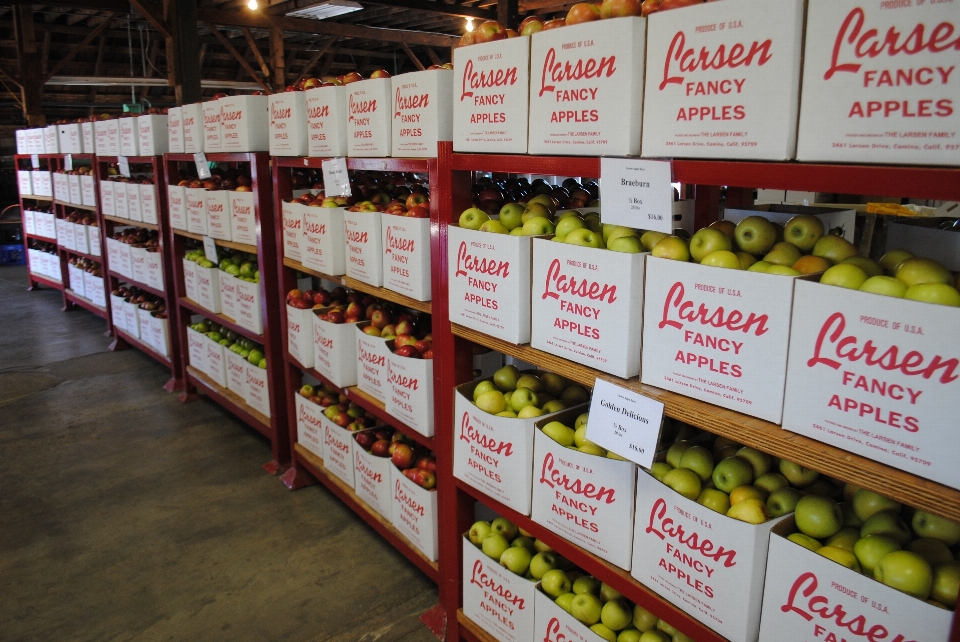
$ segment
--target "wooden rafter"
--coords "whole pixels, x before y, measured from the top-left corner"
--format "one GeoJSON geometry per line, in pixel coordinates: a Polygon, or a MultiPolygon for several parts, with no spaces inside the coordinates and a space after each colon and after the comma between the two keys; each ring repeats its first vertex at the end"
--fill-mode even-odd
{"type": "Polygon", "coordinates": [[[224,35],[212,24],[208,24],[210,30],[220,43],[248,73],[254,81],[261,85],[265,91],[270,92],[270,88],[264,81],[250,63],[236,49],[224,35]]]}
{"type": "Polygon", "coordinates": [[[405,52],[410,60],[414,63],[418,70],[422,71],[426,69],[424,66],[406,43],[401,43],[401,47],[405,52]]]}
{"type": "Polygon", "coordinates": [[[264,77],[270,77],[271,71],[269,66],[261,53],[251,32],[248,27],[242,27],[241,30],[262,71],[264,77]]]}
{"type": "Polygon", "coordinates": [[[437,65],[441,65],[442,61],[433,49],[428,46],[423,47],[431,60],[432,64],[437,65]]]}
{"type": "Polygon", "coordinates": [[[334,36],[329,40],[324,45],[307,63],[301,70],[293,84],[297,83],[304,79],[312,70],[322,57],[322,56],[328,52],[336,41],[338,37],[334,36]]]}
{"type": "Polygon", "coordinates": [[[155,5],[147,0],[129,0],[131,5],[156,29],[166,38],[172,37],[170,27],[164,19],[162,15],[162,7],[155,5]]]}
{"type": "Polygon", "coordinates": [[[81,49],[98,37],[106,28],[111,23],[108,18],[87,35],[82,42],[70,49],[65,56],[58,61],[49,72],[44,76],[43,81],[45,83],[61,69],[74,59],[81,49]]]}

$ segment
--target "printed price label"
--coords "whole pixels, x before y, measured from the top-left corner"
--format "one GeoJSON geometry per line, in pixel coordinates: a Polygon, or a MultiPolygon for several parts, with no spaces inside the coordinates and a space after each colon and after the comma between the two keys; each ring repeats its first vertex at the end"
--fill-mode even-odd
{"type": "Polygon", "coordinates": [[[118,170],[120,175],[124,177],[129,177],[131,176],[128,158],[124,156],[118,156],[118,170]]]}
{"type": "Polygon", "coordinates": [[[204,180],[210,178],[211,174],[208,162],[203,152],[194,153],[194,158],[199,180],[204,180]]]}
{"type": "Polygon", "coordinates": [[[335,158],[330,160],[322,162],[322,167],[324,182],[325,196],[351,196],[352,194],[345,158],[335,158]]]}
{"type": "Polygon", "coordinates": [[[605,223],[673,234],[672,204],[673,200],[672,175],[672,163],[668,161],[652,161],[648,160],[602,157],[601,162],[601,175],[603,190],[603,219],[605,223]]]}
{"type": "Polygon", "coordinates": [[[39,169],[40,167],[40,163],[39,154],[32,154],[31,157],[31,165],[33,169],[39,169]]]}
{"type": "Polygon", "coordinates": [[[647,469],[653,464],[660,433],[664,408],[664,404],[598,378],[594,387],[587,428],[587,439],[647,469]]]}
{"type": "Polygon", "coordinates": [[[206,259],[218,265],[217,247],[214,238],[207,236],[203,236],[203,242],[204,250],[206,259]]]}
{"type": "Polygon", "coordinates": [[[72,155],[70,154],[64,154],[64,169],[67,171],[73,171],[72,155]]]}

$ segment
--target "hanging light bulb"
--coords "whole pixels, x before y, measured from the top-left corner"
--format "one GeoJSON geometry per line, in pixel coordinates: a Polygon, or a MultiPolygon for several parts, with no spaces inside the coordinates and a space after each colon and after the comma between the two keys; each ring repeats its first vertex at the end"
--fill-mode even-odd
{"type": "Polygon", "coordinates": [[[258,4],[257,0],[249,0],[248,4],[247,5],[250,10],[257,10],[258,8],[258,4]]]}
{"type": "MultiPolygon", "coordinates": [[[[466,20],[466,25],[465,27],[467,32],[473,32],[474,30],[474,22],[472,17],[468,17],[466,20]]],[[[254,1],[256,0],[252,0],[250,1],[254,1]]]]}

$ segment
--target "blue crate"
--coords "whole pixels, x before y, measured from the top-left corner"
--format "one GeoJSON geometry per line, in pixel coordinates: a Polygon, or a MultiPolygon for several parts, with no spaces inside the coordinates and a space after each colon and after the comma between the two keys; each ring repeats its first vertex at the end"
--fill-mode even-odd
{"type": "Polygon", "coordinates": [[[13,244],[9,245],[0,245],[0,266],[21,265],[25,265],[26,262],[24,248],[22,244],[13,244]]]}

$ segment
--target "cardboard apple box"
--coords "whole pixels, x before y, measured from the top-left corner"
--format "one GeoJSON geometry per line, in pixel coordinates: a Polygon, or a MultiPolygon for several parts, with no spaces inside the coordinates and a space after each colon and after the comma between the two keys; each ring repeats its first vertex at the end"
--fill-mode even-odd
{"type": "Polygon", "coordinates": [[[106,150],[105,155],[112,156],[118,156],[122,155],[121,151],[120,128],[120,119],[114,118],[106,120],[106,150]]]}
{"type": "Polygon", "coordinates": [[[81,136],[84,153],[92,154],[96,154],[96,140],[94,122],[86,122],[80,123],[81,136]]]}
{"type": "Polygon", "coordinates": [[[127,117],[119,119],[120,147],[120,155],[125,156],[140,156],[139,147],[139,140],[138,117],[127,117]]]}
{"type": "Polygon", "coordinates": [[[384,339],[364,333],[363,328],[370,324],[368,320],[355,325],[355,335],[357,343],[357,386],[363,391],[383,403],[390,391],[390,386],[387,380],[387,359],[392,353],[384,339]]]}
{"type": "Polygon", "coordinates": [[[118,181],[114,183],[114,215],[117,217],[126,219],[130,219],[129,208],[129,201],[127,195],[127,183],[118,181]]]}
{"type": "Polygon", "coordinates": [[[355,212],[345,211],[344,218],[346,248],[345,271],[346,275],[380,288],[383,284],[383,259],[381,217],[380,212],[355,212]]]}
{"type": "Polygon", "coordinates": [[[163,356],[169,356],[169,318],[159,318],[159,312],[153,312],[149,314],[151,319],[150,328],[150,345],[163,356]]]}
{"type": "Polygon", "coordinates": [[[114,327],[124,331],[126,331],[125,317],[123,305],[124,305],[124,299],[111,293],[109,296],[111,316],[111,320],[114,327]]]}
{"type": "Polygon", "coordinates": [[[391,464],[392,506],[392,523],[403,536],[430,561],[438,560],[437,497],[436,489],[426,490],[405,477],[401,471],[391,464]]]}
{"type": "Polygon", "coordinates": [[[546,239],[534,239],[533,246],[531,346],[626,379],[640,373],[640,360],[644,267],[645,254],[631,254],[554,242],[546,239]]]}
{"type": "Polygon", "coordinates": [[[237,279],[237,303],[236,308],[237,316],[236,320],[239,325],[257,334],[263,334],[260,283],[237,279]]]}
{"type": "Polygon", "coordinates": [[[534,611],[535,621],[533,634],[531,640],[542,640],[546,642],[603,642],[604,638],[601,637],[560,607],[552,598],[543,592],[539,582],[536,586],[534,601],[534,611]]]}
{"type": "Polygon", "coordinates": [[[416,218],[398,215],[382,214],[381,219],[382,246],[384,251],[383,266],[383,287],[421,301],[431,301],[431,241],[430,232],[431,222],[429,218],[416,218]]]}
{"type": "Polygon", "coordinates": [[[268,96],[246,95],[237,95],[218,100],[220,110],[221,150],[227,153],[268,151],[269,145],[268,96]]]}
{"type": "Polygon", "coordinates": [[[641,376],[642,382],[775,423],[781,422],[794,278],[746,271],[737,271],[650,257],[647,261],[644,318],[645,337],[641,376]]]}
{"type": "Polygon", "coordinates": [[[246,386],[245,382],[247,359],[241,355],[228,349],[226,352],[227,388],[242,397],[245,393],[246,386]]]}
{"type": "Polygon", "coordinates": [[[53,197],[51,173],[47,171],[35,171],[33,177],[33,190],[35,195],[53,197]]]}
{"type": "Polygon", "coordinates": [[[186,200],[187,231],[196,234],[207,235],[208,233],[206,210],[206,192],[208,191],[203,188],[189,188],[185,188],[186,200]]]}
{"type": "Polygon", "coordinates": [[[117,264],[118,248],[119,242],[107,236],[106,241],[106,247],[109,270],[122,274],[118,270],[117,264]]]}
{"type": "Polygon", "coordinates": [[[110,216],[116,216],[115,201],[115,182],[107,180],[100,180],[100,187],[101,209],[103,214],[110,216]]]}
{"type": "Polygon", "coordinates": [[[387,377],[385,389],[385,407],[387,412],[426,437],[434,437],[434,410],[433,359],[425,359],[402,357],[392,353],[394,345],[392,340],[387,342],[387,346],[391,351],[387,359],[387,377]]]}
{"type": "Polygon", "coordinates": [[[231,235],[234,242],[256,245],[256,224],[254,206],[254,194],[251,192],[229,191],[228,196],[231,219],[231,235]]]}
{"type": "MultiPolygon", "coordinates": [[[[304,92],[305,98],[307,145],[307,156],[324,158],[347,156],[347,89],[343,86],[329,86],[310,89],[304,92]]],[[[302,144],[302,134],[297,145],[302,144]]]]}
{"type": "Polygon", "coordinates": [[[85,226],[87,237],[87,245],[89,255],[100,257],[102,253],[101,249],[100,228],[94,225],[85,226]]]}
{"type": "Polygon", "coordinates": [[[158,207],[156,185],[152,184],[139,184],[140,209],[143,222],[156,225],[158,222],[158,207]]]}
{"type": "Polygon", "coordinates": [[[271,417],[270,404],[270,396],[267,370],[258,367],[248,363],[246,373],[247,388],[245,398],[248,405],[267,417],[271,417]]]}
{"type": "Polygon", "coordinates": [[[305,92],[296,91],[272,94],[268,97],[269,107],[269,155],[274,156],[307,156],[305,92]]]}
{"type": "Polygon", "coordinates": [[[17,170],[19,194],[24,195],[33,195],[32,186],[32,172],[23,170],[17,170]]]}
{"type": "Polygon", "coordinates": [[[87,298],[91,300],[95,305],[102,307],[106,307],[106,296],[103,278],[94,275],[88,272],[83,272],[84,284],[85,291],[87,298]]]}
{"type": "Polygon", "coordinates": [[[318,404],[312,403],[297,392],[294,393],[297,431],[297,442],[319,458],[323,459],[323,407],[318,404]]]}
{"type": "Polygon", "coordinates": [[[226,347],[208,338],[206,339],[207,355],[207,375],[220,387],[226,388],[227,384],[226,373],[226,347]]]}
{"type": "Polygon", "coordinates": [[[65,125],[58,125],[58,138],[61,152],[67,154],[80,154],[84,153],[83,140],[81,131],[81,127],[79,123],[70,123],[65,125]]]}
{"type": "Polygon", "coordinates": [[[168,128],[169,116],[160,114],[144,114],[137,117],[137,123],[139,142],[139,151],[141,156],[159,156],[169,151],[169,143],[168,128]]]}
{"type": "Polygon", "coordinates": [[[81,195],[81,204],[84,205],[94,207],[97,205],[96,198],[96,181],[93,175],[82,175],[78,178],[80,179],[81,195]]]}
{"type": "Polygon", "coordinates": [[[530,96],[529,153],[577,155],[639,155],[644,89],[643,85],[646,18],[625,17],[598,22],[582,23],[561,29],[539,32],[531,37],[530,58],[531,73],[530,96]]]}
{"type": "Polygon", "coordinates": [[[44,153],[49,154],[55,154],[60,153],[59,144],[59,133],[57,125],[50,125],[43,128],[44,132],[44,153]]]}
{"type": "Polygon", "coordinates": [[[912,252],[917,256],[935,260],[949,270],[955,272],[960,271],[960,241],[954,231],[937,229],[939,225],[955,218],[938,216],[929,218],[905,219],[895,218],[888,223],[886,247],[887,251],[898,249],[904,249],[912,252]]]}
{"type": "Polygon", "coordinates": [[[787,372],[787,392],[784,405],[783,428],[955,488],[960,488],[960,473],[950,449],[943,446],[957,424],[953,408],[960,392],[957,368],[960,352],[955,342],[948,340],[960,323],[960,309],[842,289],[809,282],[797,282],[787,372]]]}
{"type": "Polygon", "coordinates": [[[204,151],[208,153],[218,153],[223,151],[222,140],[222,129],[220,117],[220,100],[209,100],[202,103],[203,130],[204,142],[204,151]]]}
{"type": "Polygon", "coordinates": [[[192,154],[205,151],[204,146],[204,127],[203,108],[202,103],[193,103],[182,106],[183,152],[192,154]]]}
{"type": "Polygon", "coordinates": [[[307,345],[311,352],[310,360],[313,368],[338,387],[343,388],[356,385],[358,381],[357,358],[356,323],[333,324],[320,319],[319,314],[327,312],[329,308],[309,311],[313,321],[308,321],[304,331],[311,332],[312,341],[307,345]]]}
{"type": "Polygon", "coordinates": [[[165,287],[163,271],[163,256],[160,251],[146,251],[146,284],[160,291],[164,291],[165,287]]]}
{"type": "Polygon", "coordinates": [[[152,318],[149,313],[145,311],[142,311],[138,316],[138,321],[140,325],[139,334],[141,341],[149,346],[152,346],[151,342],[151,324],[152,318]]]}
{"type": "Polygon", "coordinates": [[[76,294],[82,297],[85,297],[85,293],[83,275],[83,271],[74,265],[69,263],[67,265],[68,270],[69,288],[76,294]]]}
{"type": "Polygon", "coordinates": [[[367,452],[357,444],[353,444],[355,478],[355,491],[359,498],[388,520],[392,520],[393,512],[391,480],[391,470],[393,466],[389,457],[377,457],[367,452]]]}
{"type": "Polygon", "coordinates": [[[306,267],[330,275],[340,275],[345,273],[345,257],[346,249],[344,219],[345,208],[333,208],[301,206],[303,222],[303,243],[301,247],[302,264],[306,267]]]}
{"type": "Polygon", "coordinates": [[[515,38],[457,48],[453,54],[454,67],[453,108],[453,151],[510,154],[525,154],[528,148],[528,118],[530,75],[530,37],[523,36],[515,38]]]}
{"type": "Polygon", "coordinates": [[[75,224],[74,228],[75,244],[76,250],[85,254],[92,254],[89,242],[90,230],[91,227],[98,232],[98,228],[90,225],[85,225],[75,224]]]}
{"type": "Polygon", "coordinates": [[[219,282],[221,309],[221,314],[233,320],[237,319],[237,297],[238,279],[235,277],[221,270],[219,276],[219,282]]]}
{"type": "Polygon", "coordinates": [[[232,220],[229,210],[229,192],[225,190],[207,190],[205,194],[205,206],[207,218],[207,225],[208,235],[213,238],[230,241],[232,237],[232,220]]]}
{"type": "Polygon", "coordinates": [[[107,121],[103,120],[98,120],[93,123],[94,129],[94,133],[95,147],[99,155],[108,155],[109,144],[107,138],[107,121]]]}
{"type": "Polygon", "coordinates": [[[929,641],[946,640],[950,637],[952,613],[924,602],[829,560],[786,539],[786,535],[793,531],[793,521],[791,517],[779,524],[770,537],[759,639],[763,642],[804,642],[808,640],[877,639],[929,641]]]}
{"type": "Polygon", "coordinates": [[[86,241],[85,231],[80,224],[66,222],[65,226],[65,230],[68,235],[69,240],[69,247],[75,251],[84,252],[86,241]],[[78,245],[78,241],[83,242],[83,246],[78,245]]]}
{"type": "Polygon", "coordinates": [[[501,642],[529,642],[534,640],[536,582],[517,575],[487,556],[478,548],[471,543],[465,533],[462,538],[463,611],[468,618],[501,642]]]}
{"type": "Polygon", "coordinates": [[[169,107],[167,117],[167,153],[184,153],[183,126],[182,107],[169,107]]]}
{"type": "Polygon", "coordinates": [[[547,419],[538,418],[534,439],[532,510],[531,519],[557,534],[625,570],[630,570],[633,537],[634,495],[636,481],[635,464],[579,452],[562,446],[542,432],[542,427],[554,419],[572,427],[576,418],[586,410],[582,407],[566,410],[547,419]]]}
{"type": "Polygon", "coordinates": [[[215,267],[205,268],[196,264],[197,299],[197,303],[209,311],[215,313],[220,313],[221,310],[219,284],[219,269],[215,267]]]}
{"type": "MultiPolygon", "coordinates": [[[[139,318],[141,311],[138,304],[124,301],[123,306],[123,312],[125,320],[125,330],[134,337],[140,339],[140,327],[139,318]]],[[[203,358],[201,362],[206,368],[206,338],[202,334],[196,333],[200,336],[203,342],[199,344],[203,352],[203,358]]]]}
{"type": "Polygon", "coordinates": [[[355,82],[346,87],[347,101],[347,125],[348,155],[352,157],[386,157],[392,154],[392,78],[378,78],[355,82]]]}
{"type": "Polygon", "coordinates": [[[138,283],[147,284],[146,257],[146,249],[142,247],[130,247],[130,254],[132,271],[131,275],[132,279],[138,283]]]}
{"type": "Polygon", "coordinates": [[[337,425],[321,414],[323,456],[324,468],[353,489],[355,484],[354,475],[354,461],[353,448],[359,448],[352,437],[354,433],[337,425]]]}
{"type": "Polygon", "coordinates": [[[126,186],[127,204],[128,202],[127,210],[128,216],[131,221],[142,222],[142,211],[140,197],[140,185],[135,183],[128,183],[126,186]]]}
{"type": "Polygon", "coordinates": [[[934,165],[960,165],[960,146],[956,145],[957,132],[960,128],[960,82],[950,71],[956,64],[954,42],[957,20],[955,3],[901,3],[891,7],[881,3],[864,4],[851,0],[814,0],[808,5],[797,159],[804,161],[894,163],[934,165]]]}
{"type": "Polygon", "coordinates": [[[283,251],[284,257],[300,262],[302,256],[300,250],[303,239],[303,216],[298,202],[292,202],[282,201],[281,209],[281,213],[283,225],[283,240],[284,244],[283,251]]]}
{"type": "Polygon", "coordinates": [[[188,327],[187,330],[188,364],[194,368],[201,372],[206,373],[207,369],[207,363],[206,348],[207,338],[201,333],[188,327]]]}
{"type": "Polygon", "coordinates": [[[313,325],[315,316],[312,309],[299,309],[286,304],[288,350],[289,354],[301,365],[307,368],[314,367],[313,325]]]}
{"type": "Polygon", "coordinates": [[[727,517],[681,495],[657,480],[645,470],[638,468],[632,576],[682,610],[730,640],[757,641],[768,543],[771,531],[781,520],[772,520],[756,525],[727,517]]]}
{"type": "Polygon", "coordinates": [[[25,155],[29,154],[27,138],[27,130],[23,129],[20,129],[15,132],[16,142],[16,153],[19,155],[25,155]]]}
{"type": "Polygon", "coordinates": [[[28,154],[41,154],[45,153],[44,144],[44,128],[32,128],[27,130],[28,150],[28,154]]]}
{"type": "MultiPolygon", "coordinates": [[[[128,244],[120,242],[116,242],[116,262],[111,267],[111,269],[120,270],[119,274],[132,278],[133,276],[132,251],[132,246],[128,244]]],[[[109,260],[108,256],[108,265],[110,265],[109,260]]]]}
{"type": "Polygon", "coordinates": [[[24,231],[30,235],[37,235],[36,226],[36,221],[34,213],[32,210],[23,210],[24,231]]]}
{"type": "Polygon", "coordinates": [[[392,78],[393,105],[392,116],[392,155],[396,157],[433,157],[437,155],[438,141],[452,141],[453,97],[453,70],[439,69],[406,73],[392,78]]]}
{"type": "Polygon", "coordinates": [[[56,228],[55,224],[56,218],[52,212],[46,212],[44,213],[39,213],[38,220],[38,228],[44,230],[45,230],[45,237],[56,239],[56,228]]]}
{"type": "Polygon", "coordinates": [[[82,190],[80,182],[80,175],[67,175],[70,203],[77,204],[82,204],[82,190]]]}
{"type": "Polygon", "coordinates": [[[53,197],[57,200],[66,203],[70,203],[69,186],[66,174],[58,173],[54,173],[52,177],[53,193],[53,197]]]}
{"type": "Polygon", "coordinates": [[[59,219],[55,219],[56,231],[56,236],[59,245],[68,249],[72,249],[73,241],[72,227],[67,227],[73,225],[64,219],[59,219]]]}
{"type": "Polygon", "coordinates": [[[176,185],[168,185],[168,209],[170,226],[175,229],[188,230],[188,223],[186,206],[187,200],[185,187],[176,185]]]}

